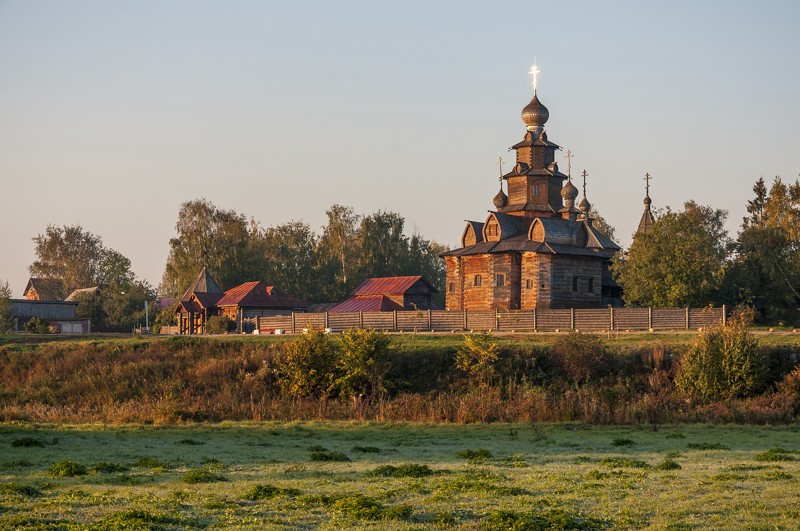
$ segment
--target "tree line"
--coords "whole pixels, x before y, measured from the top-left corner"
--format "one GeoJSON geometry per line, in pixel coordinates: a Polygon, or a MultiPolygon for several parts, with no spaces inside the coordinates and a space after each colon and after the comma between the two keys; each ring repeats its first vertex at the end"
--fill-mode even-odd
{"type": "Polygon", "coordinates": [[[636,235],[628,251],[616,256],[612,270],[623,291],[624,302],[629,306],[677,307],[714,305],[745,306],[755,309],[755,320],[767,323],[797,323],[800,319],[800,181],[786,183],[776,176],[768,189],[763,178],[758,179],[753,188],[754,198],[747,203],[748,215],[743,220],[736,239],[732,239],[724,227],[728,212],[688,201],[680,212],[667,208],[658,212],[651,232],[636,235]]]}

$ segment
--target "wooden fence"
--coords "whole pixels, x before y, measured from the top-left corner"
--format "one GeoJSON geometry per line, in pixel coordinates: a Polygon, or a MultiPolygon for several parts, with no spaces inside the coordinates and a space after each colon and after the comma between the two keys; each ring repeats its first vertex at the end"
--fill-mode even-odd
{"type": "Polygon", "coordinates": [[[352,328],[363,328],[390,331],[457,331],[484,330],[516,332],[561,331],[591,331],[664,330],[693,329],[725,323],[727,310],[724,306],[720,308],[680,308],[676,309],[644,308],[568,309],[548,309],[507,311],[447,310],[326,313],[294,313],[290,315],[258,317],[256,325],[260,333],[300,333],[307,329],[327,329],[335,333],[352,328]]]}

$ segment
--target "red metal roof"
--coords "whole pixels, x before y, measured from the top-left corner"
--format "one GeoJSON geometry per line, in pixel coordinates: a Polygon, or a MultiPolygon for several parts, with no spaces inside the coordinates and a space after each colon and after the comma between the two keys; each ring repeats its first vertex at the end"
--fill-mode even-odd
{"type": "Polygon", "coordinates": [[[364,295],[362,296],[352,297],[337,305],[329,310],[331,312],[371,312],[382,311],[403,310],[402,306],[383,295],[364,295]]]}
{"type": "Polygon", "coordinates": [[[229,290],[216,302],[216,306],[262,307],[295,308],[305,308],[309,306],[307,302],[259,281],[253,281],[244,283],[229,290]]]}
{"type": "Polygon", "coordinates": [[[436,291],[427,281],[420,276],[399,276],[395,277],[387,277],[371,278],[364,281],[351,293],[351,297],[367,295],[396,294],[405,293],[421,281],[428,292],[436,291]]]}

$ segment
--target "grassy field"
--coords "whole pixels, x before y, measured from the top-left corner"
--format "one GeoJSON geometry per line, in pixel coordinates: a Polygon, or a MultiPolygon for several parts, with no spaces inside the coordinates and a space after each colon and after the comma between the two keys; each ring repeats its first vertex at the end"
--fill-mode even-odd
{"type": "Polygon", "coordinates": [[[190,425],[184,427],[0,424],[0,528],[48,529],[325,528],[402,529],[444,528],[467,529],[600,529],[615,528],[688,529],[797,529],[800,525],[800,426],[768,427],[691,425],[663,427],[659,430],[563,424],[420,425],[416,424],[306,422],[302,423],[231,423],[190,425]]]}

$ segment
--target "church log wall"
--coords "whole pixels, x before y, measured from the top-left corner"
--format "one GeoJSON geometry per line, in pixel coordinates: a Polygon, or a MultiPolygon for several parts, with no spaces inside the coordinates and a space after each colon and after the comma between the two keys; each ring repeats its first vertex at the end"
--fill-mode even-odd
{"type": "Polygon", "coordinates": [[[583,308],[600,307],[602,299],[602,264],[599,260],[585,258],[554,255],[552,259],[552,289],[551,308],[583,308]]]}

